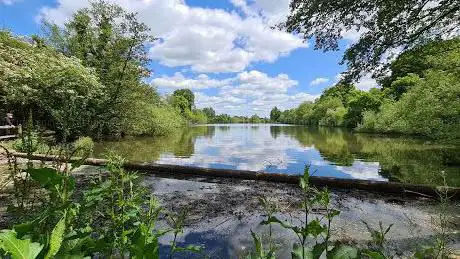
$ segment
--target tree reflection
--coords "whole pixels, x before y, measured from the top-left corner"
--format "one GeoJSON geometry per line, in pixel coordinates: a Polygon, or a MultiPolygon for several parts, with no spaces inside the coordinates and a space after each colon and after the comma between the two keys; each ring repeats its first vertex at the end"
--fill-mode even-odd
{"type": "MultiPolygon", "coordinates": [[[[254,127],[250,125],[215,125],[184,128],[169,136],[154,138],[143,138],[125,139],[121,141],[99,143],[96,147],[96,153],[99,157],[108,150],[114,150],[130,160],[151,162],[158,160],[161,154],[168,153],[180,158],[189,158],[197,152],[195,144],[198,138],[210,140],[214,144],[213,151],[209,151],[208,142],[201,142],[199,158],[206,160],[207,156],[231,156],[226,161],[230,163],[249,159],[248,155],[241,153],[250,151],[251,157],[257,158],[259,153],[273,152],[267,150],[267,141],[283,141],[283,138],[291,138],[293,146],[279,147],[288,160],[290,156],[301,156],[305,153],[287,154],[287,150],[298,147],[314,147],[320,154],[326,164],[344,167],[351,167],[357,162],[377,162],[380,168],[379,175],[392,181],[422,184],[442,184],[441,172],[444,171],[449,185],[460,186],[460,147],[437,144],[427,144],[423,141],[414,139],[382,137],[363,134],[357,134],[345,129],[333,128],[311,128],[303,126],[286,126],[274,125],[254,127]],[[247,150],[241,149],[232,149],[232,144],[237,144],[238,148],[245,147],[247,140],[241,138],[238,134],[246,130],[261,131],[251,135],[251,146],[247,146],[247,150]],[[225,148],[224,154],[215,150],[225,148]],[[216,129],[220,134],[216,135],[216,129]]],[[[297,157],[292,157],[294,161],[302,161],[297,157]]],[[[258,161],[248,161],[253,164],[258,161]]]]}

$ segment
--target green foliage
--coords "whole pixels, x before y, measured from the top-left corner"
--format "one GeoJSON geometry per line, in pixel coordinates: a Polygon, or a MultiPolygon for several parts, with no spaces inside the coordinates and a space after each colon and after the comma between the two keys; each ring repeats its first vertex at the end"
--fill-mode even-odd
{"type": "Polygon", "coordinates": [[[45,254],[45,259],[54,258],[55,256],[59,251],[63,242],[66,226],[66,213],[64,213],[64,216],[59,221],[54,228],[51,234],[50,239],[50,243],[48,251],[46,255],[45,254]]]}
{"type": "MultiPolygon", "coordinates": [[[[426,71],[433,70],[437,70],[453,72],[459,69],[460,65],[460,38],[455,38],[451,40],[435,40],[423,45],[402,53],[394,62],[392,62],[390,66],[391,74],[381,79],[382,88],[386,90],[387,88],[394,89],[393,83],[399,79],[408,76],[415,78],[424,78],[426,71]]],[[[398,97],[409,89],[395,89],[399,95],[394,97],[398,97]]]]}
{"type": "Polygon", "coordinates": [[[175,103],[181,110],[183,112],[187,109],[191,111],[194,107],[195,97],[193,93],[190,89],[180,89],[174,91],[173,96],[175,99],[175,103]]]}
{"type": "Polygon", "coordinates": [[[255,253],[249,255],[245,258],[250,259],[275,259],[275,251],[272,249],[271,249],[267,251],[264,248],[260,237],[251,230],[251,234],[255,247],[255,253]]]}
{"type": "MultiPolygon", "coordinates": [[[[346,49],[342,62],[346,64],[348,68],[345,79],[350,81],[370,72],[381,72],[382,62],[392,50],[400,48],[407,50],[424,44],[430,40],[448,37],[453,38],[458,35],[454,32],[459,25],[460,5],[458,1],[442,1],[435,5],[430,5],[424,0],[402,0],[398,1],[386,0],[382,1],[362,0],[357,1],[351,0],[340,0],[336,1],[318,0],[307,1],[303,0],[292,0],[290,6],[290,14],[283,26],[290,32],[300,33],[307,39],[315,38],[316,48],[326,50],[337,50],[339,46],[339,41],[345,33],[355,30],[361,30],[359,40],[346,49]]],[[[441,51],[436,55],[442,55],[441,51]]]]}
{"type": "Polygon", "coordinates": [[[457,97],[460,93],[460,85],[458,82],[458,75],[439,71],[430,71],[426,73],[424,80],[420,80],[405,93],[401,97],[399,101],[395,102],[386,102],[381,108],[381,112],[365,112],[363,122],[358,128],[365,131],[393,132],[423,136],[429,138],[460,139],[460,104],[457,97]]]}
{"type": "Polygon", "coordinates": [[[211,107],[206,107],[208,108],[203,108],[202,111],[208,119],[212,120],[216,115],[216,114],[215,110],[211,107]]]}
{"type": "Polygon", "coordinates": [[[344,119],[346,126],[351,128],[355,128],[358,124],[362,122],[363,114],[367,111],[377,111],[379,110],[383,100],[383,97],[380,90],[374,88],[367,92],[359,91],[349,100],[347,113],[345,114],[344,119]]]}
{"type": "Polygon", "coordinates": [[[76,156],[85,157],[89,157],[92,153],[94,149],[94,144],[93,140],[89,137],[80,137],[75,141],[73,145],[75,150],[74,153],[76,156]]]}
{"type": "Polygon", "coordinates": [[[270,120],[276,122],[278,121],[281,115],[281,112],[276,106],[271,110],[270,115],[270,120]]]}
{"type": "Polygon", "coordinates": [[[12,146],[16,151],[21,152],[25,152],[29,151],[33,153],[33,152],[37,152],[39,149],[42,150],[47,146],[43,143],[42,143],[38,135],[38,133],[34,132],[29,133],[31,134],[25,134],[20,138],[19,138],[14,141],[12,146]]]}
{"type": "Polygon", "coordinates": [[[173,109],[162,101],[155,89],[143,82],[143,78],[149,77],[147,46],[155,40],[149,33],[150,29],[144,24],[138,21],[136,14],[126,12],[120,6],[104,1],[93,1],[91,6],[77,11],[63,28],[53,24],[45,22],[46,38],[33,37],[34,45],[18,39],[5,32],[0,32],[0,72],[3,76],[0,80],[0,94],[6,97],[0,101],[7,107],[14,107],[15,114],[19,120],[24,119],[29,110],[33,111],[36,122],[42,126],[57,131],[60,140],[72,140],[80,136],[100,137],[110,135],[115,136],[141,134],[167,134],[175,127],[169,124],[173,120],[181,121],[178,115],[174,115],[173,109]],[[165,112],[171,121],[158,120],[158,114],[165,112]],[[156,115],[156,119],[150,119],[152,113],[156,115]]]}
{"type": "Polygon", "coordinates": [[[129,119],[125,124],[123,131],[128,135],[138,135],[161,136],[170,135],[178,128],[182,127],[185,123],[185,119],[176,111],[172,108],[168,106],[149,105],[145,103],[140,102],[133,105],[138,109],[131,109],[132,113],[130,114],[129,119]]]}
{"type": "MultiPolygon", "coordinates": [[[[281,220],[274,216],[276,209],[268,204],[266,199],[261,199],[262,204],[267,211],[267,219],[260,224],[265,225],[278,224],[284,228],[290,230],[297,236],[298,240],[293,246],[292,253],[292,257],[301,259],[312,258],[319,258],[324,254],[328,259],[332,255],[341,255],[341,253],[337,253],[337,244],[333,245],[330,241],[331,233],[331,223],[334,217],[338,216],[340,212],[330,207],[330,193],[325,189],[320,191],[310,185],[310,167],[306,165],[304,173],[299,180],[299,186],[302,191],[302,199],[301,204],[304,214],[304,220],[300,220],[301,225],[294,225],[285,220],[281,220]],[[311,219],[311,212],[313,207],[321,206],[325,211],[325,216],[321,218],[315,218],[311,219]],[[307,239],[312,237],[316,244],[311,247],[307,247],[307,239]]],[[[264,251],[260,239],[253,233],[252,233],[256,248],[256,258],[266,258],[267,255],[274,255],[275,250],[270,238],[270,248],[268,252],[264,251]]],[[[334,258],[348,258],[339,256],[334,258]]]]}
{"type": "Polygon", "coordinates": [[[331,126],[343,126],[363,131],[415,135],[433,139],[459,139],[460,111],[458,97],[460,90],[459,80],[460,74],[458,61],[459,54],[459,39],[444,41],[434,41],[404,53],[392,63],[390,75],[381,79],[382,89],[373,88],[367,92],[358,90],[349,85],[339,84],[329,88],[313,103],[307,102],[294,109],[283,111],[277,121],[292,124],[331,126]]]}
{"type": "Polygon", "coordinates": [[[12,230],[3,230],[0,234],[0,248],[7,254],[5,255],[10,255],[12,259],[35,259],[44,247],[38,243],[32,243],[29,239],[21,240],[16,237],[16,233],[12,230]]]}
{"type": "MultiPolygon", "coordinates": [[[[88,150],[93,142],[88,138],[82,138],[73,145],[67,145],[71,150],[61,150],[60,154],[65,154],[59,159],[65,162],[54,164],[55,168],[46,167],[34,168],[30,162],[25,170],[24,182],[14,183],[14,188],[21,192],[20,188],[26,187],[30,203],[24,203],[20,210],[10,210],[10,213],[20,213],[21,217],[14,218],[22,223],[14,225],[14,231],[10,230],[0,235],[0,256],[9,254],[14,258],[90,258],[85,256],[101,256],[110,257],[116,255],[123,255],[132,258],[159,258],[159,237],[172,232],[175,240],[183,232],[185,213],[176,216],[172,213],[165,214],[174,221],[171,229],[160,230],[156,224],[163,210],[153,195],[146,199],[148,192],[146,188],[139,184],[137,174],[125,171],[122,166],[124,161],[120,156],[110,155],[107,167],[109,174],[107,178],[96,180],[93,186],[81,194],[75,195],[75,180],[70,171],[78,166],[80,161],[75,161],[70,167],[67,163],[71,157],[65,156],[75,154],[77,150],[88,150]],[[27,237],[34,241],[16,239],[16,233],[21,237],[27,237]],[[33,253],[33,256],[21,256],[33,253]]],[[[202,247],[193,245],[182,247],[177,246],[174,240],[171,248],[172,254],[182,252],[201,252],[202,247]]],[[[23,170],[17,165],[13,165],[10,170],[23,170]]],[[[14,201],[11,206],[18,207],[19,201],[14,201]]]]}
{"type": "Polygon", "coordinates": [[[0,77],[0,92],[6,97],[2,100],[6,106],[14,107],[24,119],[31,109],[34,113],[34,118],[38,121],[51,123],[55,125],[60,134],[70,135],[90,132],[94,127],[94,123],[90,123],[95,115],[90,107],[97,106],[103,89],[94,71],[83,66],[79,60],[73,57],[69,58],[47,47],[41,48],[14,38],[8,32],[0,32],[0,73],[4,76],[0,77]]]}

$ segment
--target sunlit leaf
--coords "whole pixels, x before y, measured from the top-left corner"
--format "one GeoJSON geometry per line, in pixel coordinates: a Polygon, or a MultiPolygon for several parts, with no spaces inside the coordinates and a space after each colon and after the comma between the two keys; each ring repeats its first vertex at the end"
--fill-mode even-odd
{"type": "Polygon", "coordinates": [[[41,251],[44,246],[38,243],[33,243],[29,240],[23,240],[16,238],[16,233],[11,230],[7,230],[0,233],[0,247],[10,255],[12,259],[35,259],[41,251]]]}

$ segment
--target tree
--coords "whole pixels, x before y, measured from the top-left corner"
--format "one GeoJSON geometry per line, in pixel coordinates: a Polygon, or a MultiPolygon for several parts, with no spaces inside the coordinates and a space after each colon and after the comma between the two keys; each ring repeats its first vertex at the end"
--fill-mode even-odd
{"type": "Polygon", "coordinates": [[[203,108],[202,112],[210,119],[213,119],[216,115],[216,114],[215,110],[211,107],[206,107],[208,108],[203,108]]]}
{"type": "Polygon", "coordinates": [[[170,101],[171,105],[179,110],[181,114],[185,115],[187,111],[190,111],[189,106],[189,102],[184,96],[180,95],[172,95],[170,101]]]}
{"type": "Polygon", "coordinates": [[[81,60],[84,66],[94,68],[101,82],[105,87],[100,107],[93,107],[98,111],[99,120],[105,122],[104,126],[100,131],[106,134],[120,134],[122,127],[119,121],[129,121],[125,114],[130,114],[131,102],[130,94],[142,83],[142,78],[149,76],[150,71],[147,65],[150,60],[147,53],[147,45],[155,40],[150,34],[150,28],[137,20],[136,14],[127,12],[117,5],[102,0],[92,2],[91,7],[78,10],[63,28],[51,23],[45,22],[47,33],[46,43],[53,47],[68,57],[76,57],[81,60]]]}
{"type": "Polygon", "coordinates": [[[104,89],[94,71],[83,66],[80,60],[74,57],[70,58],[58,53],[52,49],[39,44],[32,44],[16,39],[7,32],[0,32],[0,89],[3,99],[3,106],[15,107],[17,116],[24,118],[28,115],[29,111],[33,111],[33,117],[37,122],[54,126],[59,137],[74,137],[89,134],[100,126],[93,108],[100,105],[100,100],[103,95],[104,89]]]}
{"type": "Polygon", "coordinates": [[[344,33],[349,30],[359,30],[363,32],[357,42],[352,44],[345,52],[342,61],[348,68],[345,79],[349,81],[357,79],[364,73],[372,72],[381,65],[383,57],[393,50],[401,48],[407,50],[422,45],[430,40],[455,36],[460,25],[460,0],[442,0],[438,1],[418,0],[383,0],[379,1],[371,0],[292,0],[290,6],[290,14],[283,26],[290,32],[300,33],[307,39],[315,38],[315,48],[326,51],[338,49],[339,45],[338,41],[342,38],[344,33]]]}
{"type": "Polygon", "coordinates": [[[460,70],[460,38],[449,40],[432,41],[427,44],[402,53],[396,60],[391,63],[390,68],[391,74],[385,77],[380,80],[382,87],[392,98],[397,99],[411,87],[418,78],[423,78],[425,73],[430,70],[434,70],[451,71],[460,70]]]}
{"type": "Polygon", "coordinates": [[[180,90],[176,90],[173,92],[173,96],[177,97],[180,96],[184,98],[187,102],[187,109],[191,111],[194,107],[194,103],[195,97],[193,93],[190,89],[178,89],[180,90]]]}
{"type": "Polygon", "coordinates": [[[401,97],[399,101],[392,101],[384,103],[378,112],[369,111],[364,113],[363,121],[359,128],[366,131],[393,132],[416,135],[432,138],[460,139],[460,103],[458,99],[460,93],[459,74],[433,70],[425,72],[425,77],[419,80],[405,93],[401,97]]]}
{"type": "Polygon", "coordinates": [[[255,114],[251,116],[249,120],[250,123],[260,123],[262,122],[261,118],[257,115],[255,114]]]}
{"type": "Polygon", "coordinates": [[[379,109],[383,101],[382,91],[378,89],[374,88],[368,92],[360,91],[352,98],[348,104],[348,108],[347,112],[344,117],[344,121],[346,126],[351,128],[355,128],[359,124],[361,123],[363,117],[363,113],[367,111],[373,111],[377,112],[379,109]]]}
{"type": "Polygon", "coordinates": [[[274,122],[278,122],[279,119],[281,115],[281,112],[276,106],[271,110],[270,115],[270,120],[274,122]]]}

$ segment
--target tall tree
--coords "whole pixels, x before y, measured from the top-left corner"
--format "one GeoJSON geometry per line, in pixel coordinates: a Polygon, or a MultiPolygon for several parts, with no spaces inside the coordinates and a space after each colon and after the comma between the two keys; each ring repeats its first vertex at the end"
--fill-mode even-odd
{"type": "Polygon", "coordinates": [[[270,120],[274,122],[278,122],[279,119],[281,115],[281,112],[276,106],[271,110],[270,115],[270,120]]]}
{"type": "Polygon", "coordinates": [[[136,13],[125,12],[120,6],[101,0],[92,3],[90,7],[77,11],[63,29],[52,23],[44,22],[47,29],[47,43],[68,56],[74,56],[80,59],[85,66],[94,68],[105,88],[103,103],[99,108],[100,120],[106,121],[106,128],[100,129],[106,133],[112,133],[120,130],[119,121],[123,120],[129,105],[128,101],[133,89],[142,83],[141,79],[149,75],[147,45],[155,40],[150,34],[150,28],[137,20],[136,13]]]}
{"type": "Polygon", "coordinates": [[[34,120],[39,124],[50,127],[57,131],[59,137],[72,137],[91,134],[92,131],[98,128],[100,122],[97,118],[93,108],[99,106],[104,90],[104,86],[100,84],[99,79],[92,69],[85,68],[78,59],[66,57],[52,49],[39,44],[31,44],[15,38],[6,32],[0,32],[0,88],[3,104],[8,108],[14,107],[16,116],[24,120],[32,110],[34,120]]]}
{"type": "Polygon", "coordinates": [[[430,40],[458,36],[460,24],[460,0],[441,0],[437,1],[425,0],[337,0],[333,1],[325,0],[292,0],[290,6],[290,13],[284,26],[288,31],[302,34],[307,39],[314,38],[316,42],[315,47],[326,51],[339,49],[338,41],[342,38],[344,33],[349,30],[360,30],[362,33],[358,41],[350,46],[345,52],[342,62],[349,67],[345,77],[345,81],[350,81],[358,78],[365,73],[374,72],[375,77],[379,75],[377,71],[381,72],[382,59],[391,51],[397,49],[407,50],[423,44],[430,40]]]}
{"type": "Polygon", "coordinates": [[[191,110],[195,107],[194,106],[195,97],[193,93],[190,89],[180,89],[174,91],[173,94],[174,97],[180,97],[178,96],[185,98],[185,101],[186,99],[188,103],[187,106],[190,111],[191,110]]]}
{"type": "Polygon", "coordinates": [[[211,107],[206,107],[208,108],[203,108],[202,112],[209,118],[211,119],[215,117],[216,115],[216,114],[215,110],[211,107]]]}

